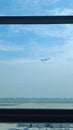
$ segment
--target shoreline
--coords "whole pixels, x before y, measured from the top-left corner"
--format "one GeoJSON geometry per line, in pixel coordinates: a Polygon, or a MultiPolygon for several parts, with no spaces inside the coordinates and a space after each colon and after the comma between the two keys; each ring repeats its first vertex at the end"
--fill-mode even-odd
{"type": "Polygon", "coordinates": [[[11,105],[7,103],[7,105],[5,106],[1,106],[1,105],[0,103],[0,108],[21,108],[26,109],[24,108],[29,109],[27,108],[32,109],[30,108],[37,109],[35,108],[40,109],[42,109],[40,108],[45,109],[73,109],[73,103],[23,103],[17,104],[17,103],[13,105],[12,103],[11,105]]]}

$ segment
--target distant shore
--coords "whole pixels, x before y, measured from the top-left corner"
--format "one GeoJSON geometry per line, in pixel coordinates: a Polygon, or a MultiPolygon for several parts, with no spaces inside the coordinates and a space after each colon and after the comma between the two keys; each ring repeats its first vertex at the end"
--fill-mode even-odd
{"type": "Polygon", "coordinates": [[[40,109],[40,108],[44,109],[48,108],[46,109],[73,109],[73,99],[71,98],[0,98],[0,108],[35,108],[40,109]]]}
{"type": "Polygon", "coordinates": [[[27,108],[30,109],[30,108],[34,109],[38,108],[36,109],[42,109],[40,108],[45,109],[73,109],[73,103],[64,103],[66,104],[62,103],[26,103],[12,104],[8,104],[8,103],[4,105],[0,104],[0,108],[25,108],[23,109],[27,108]]]}

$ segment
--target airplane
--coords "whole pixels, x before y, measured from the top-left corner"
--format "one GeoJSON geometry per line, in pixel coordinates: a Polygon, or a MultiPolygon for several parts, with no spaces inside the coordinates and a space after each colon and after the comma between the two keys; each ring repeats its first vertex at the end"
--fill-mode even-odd
{"type": "Polygon", "coordinates": [[[50,58],[41,58],[41,61],[45,61],[50,60],[50,58]]]}

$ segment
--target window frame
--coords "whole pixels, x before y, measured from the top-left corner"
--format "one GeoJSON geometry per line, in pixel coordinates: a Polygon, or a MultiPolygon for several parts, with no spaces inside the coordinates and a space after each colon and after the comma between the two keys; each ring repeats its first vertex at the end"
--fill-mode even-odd
{"type": "MultiPolygon", "coordinates": [[[[2,108],[4,109],[0,109],[0,124],[1,122],[6,123],[14,122],[12,123],[19,122],[35,122],[39,123],[40,122],[45,123],[43,122],[59,123],[73,123],[73,109],[38,109],[40,108],[36,109],[12,109],[2,108]]],[[[0,16],[0,25],[7,24],[73,24],[73,16],[0,16]]]]}

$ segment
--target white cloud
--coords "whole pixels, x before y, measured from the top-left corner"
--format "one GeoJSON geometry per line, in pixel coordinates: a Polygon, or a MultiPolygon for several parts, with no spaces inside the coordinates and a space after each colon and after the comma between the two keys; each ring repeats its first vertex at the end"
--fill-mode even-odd
{"type": "Polygon", "coordinates": [[[23,55],[27,55],[27,58],[17,58],[15,59],[14,57],[10,59],[6,60],[0,60],[0,63],[13,64],[22,64],[27,63],[38,62],[42,61],[40,59],[44,57],[44,58],[48,57],[46,58],[51,58],[50,62],[51,61],[57,61],[55,62],[63,61],[61,62],[68,61],[73,61],[73,39],[69,39],[68,41],[64,41],[66,42],[62,45],[58,45],[49,47],[48,45],[44,46],[40,45],[41,44],[35,43],[29,44],[29,48],[27,44],[26,48],[26,52],[23,51],[23,55]]]}
{"type": "MultiPolygon", "coordinates": [[[[63,61],[61,62],[68,61],[73,61],[73,39],[69,40],[64,42],[66,43],[62,45],[61,46],[57,45],[54,47],[49,48],[48,51],[52,54],[52,58],[53,57],[58,61],[63,61]]],[[[46,51],[46,50],[45,49],[45,51],[46,51]]]]}
{"type": "MultiPolygon", "coordinates": [[[[64,44],[63,42],[62,45],[57,44],[54,46],[49,47],[47,43],[47,47],[46,45],[42,46],[42,44],[34,42],[32,43],[32,41],[30,45],[29,43],[29,49],[30,47],[29,52],[35,55],[33,56],[36,58],[38,58],[42,56],[49,56],[58,60],[60,59],[61,60],[65,60],[69,59],[67,60],[72,59],[73,61],[73,29],[72,25],[60,25],[56,26],[58,25],[54,26],[56,25],[48,26],[42,26],[42,25],[40,26],[36,25],[38,26],[34,26],[30,25],[32,26],[25,26],[27,27],[21,26],[12,26],[11,31],[14,31],[15,33],[19,33],[23,31],[24,32],[31,32],[35,33],[35,34],[43,37],[47,37],[49,41],[49,37],[53,37],[60,38],[61,41],[61,39],[64,40],[64,44]]],[[[28,47],[26,47],[27,49],[28,51],[28,47]]],[[[34,41],[34,39],[32,40],[34,41]]]]}
{"type": "Polygon", "coordinates": [[[23,47],[16,45],[14,45],[8,42],[2,41],[0,39],[0,51],[20,51],[24,49],[23,47]]]}
{"type": "Polygon", "coordinates": [[[56,8],[52,10],[48,10],[45,12],[49,15],[73,15],[73,9],[71,8],[56,8]]]}
{"type": "Polygon", "coordinates": [[[49,7],[53,5],[54,5],[61,0],[45,0],[47,1],[43,0],[42,1],[40,0],[15,0],[17,1],[14,0],[15,9],[14,7],[14,9],[16,14],[19,15],[46,15],[46,9],[47,11],[49,5],[49,7]]]}
{"type": "Polygon", "coordinates": [[[28,32],[36,34],[36,36],[45,37],[50,37],[63,38],[67,39],[72,37],[73,28],[72,25],[67,25],[69,24],[65,25],[67,24],[63,25],[40,25],[42,26],[38,25],[27,25],[29,26],[22,25],[12,26],[14,25],[10,26],[10,31],[15,34],[16,32],[17,34],[23,32],[24,33],[28,32]]]}

